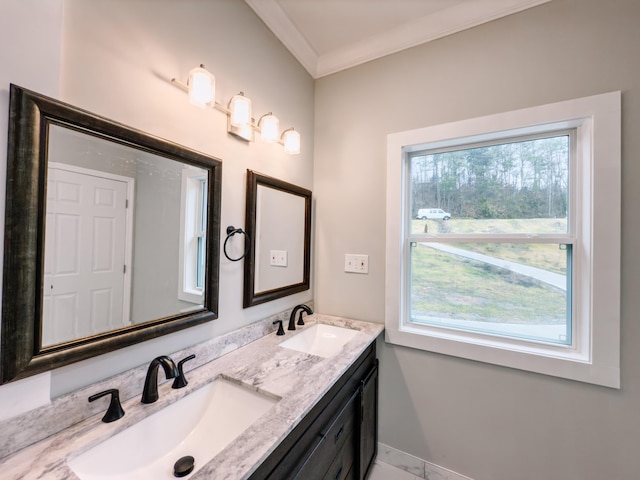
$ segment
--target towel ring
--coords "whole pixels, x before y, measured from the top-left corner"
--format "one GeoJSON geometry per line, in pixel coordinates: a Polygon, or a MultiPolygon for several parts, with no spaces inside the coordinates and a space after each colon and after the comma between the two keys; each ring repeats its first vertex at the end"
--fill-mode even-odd
{"type": "Polygon", "coordinates": [[[233,226],[228,226],[226,230],[227,234],[223,247],[223,252],[227,259],[233,262],[238,261],[244,258],[248,254],[250,247],[250,238],[248,234],[240,228],[236,228],[233,226]],[[245,250],[243,254],[239,257],[234,259],[229,256],[227,252],[227,243],[232,236],[236,234],[236,233],[245,235],[245,250]]]}

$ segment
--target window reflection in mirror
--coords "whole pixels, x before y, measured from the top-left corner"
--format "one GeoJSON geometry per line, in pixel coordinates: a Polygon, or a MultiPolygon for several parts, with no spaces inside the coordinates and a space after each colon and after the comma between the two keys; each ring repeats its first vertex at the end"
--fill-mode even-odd
{"type": "Polygon", "coordinates": [[[202,304],[205,278],[206,262],[206,256],[207,192],[208,185],[206,171],[199,168],[191,167],[182,169],[180,216],[180,235],[178,299],[198,305],[202,304]]]}

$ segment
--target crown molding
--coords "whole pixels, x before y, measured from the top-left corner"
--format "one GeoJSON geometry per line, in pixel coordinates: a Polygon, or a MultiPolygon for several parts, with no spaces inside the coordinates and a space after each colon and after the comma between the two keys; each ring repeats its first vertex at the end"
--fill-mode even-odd
{"type": "Polygon", "coordinates": [[[244,0],[313,77],[318,78],[334,73],[440,38],[546,3],[552,0],[477,0],[456,5],[436,12],[430,15],[419,17],[398,27],[381,32],[319,56],[304,35],[289,18],[277,0],[244,0]]]}
{"type": "Polygon", "coordinates": [[[293,23],[281,7],[276,0],[244,0],[254,11],[266,25],[312,76],[317,79],[317,68],[319,57],[304,35],[298,29],[293,23]]]}

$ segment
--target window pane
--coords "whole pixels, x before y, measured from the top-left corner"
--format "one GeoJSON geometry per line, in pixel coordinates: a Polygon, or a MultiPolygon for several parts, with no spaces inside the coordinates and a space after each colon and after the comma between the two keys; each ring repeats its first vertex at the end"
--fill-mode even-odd
{"type": "Polygon", "coordinates": [[[197,255],[196,278],[196,288],[200,289],[204,288],[206,265],[205,264],[206,254],[205,256],[206,239],[203,237],[197,237],[197,255]]]}
{"type": "Polygon", "coordinates": [[[200,180],[200,187],[198,207],[198,211],[196,216],[199,220],[197,227],[196,238],[197,238],[196,273],[196,283],[195,287],[198,289],[203,289],[205,282],[205,274],[206,266],[205,264],[206,256],[205,252],[206,242],[207,198],[207,180],[200,180]]]}
{"type": "Polygon", "coordinates": [[[479,243],[474,245],[438,243],[413,243],[411,250],[411,277],[410,300],[411,323],[438,326],[561,344],[571,344],[571,318],[567,293],[567,276],[571,247],[557,244],[525,244],[479,243]]]}
{"type": "Polygon", "coordinates": [[[206,230],[207,196],[207,181],[202,179],[201,184],[201,191],[200,214],[200,231],[205,232],[206,230]]]}
{"type": "Polygon", "coordinates": [[[411,215],[414,220],[414,232],[482,234],[521,233],[567,233],[569,157],[570,134],[444,151],[414,153],[410,160],[411,196],[411,215]]]}

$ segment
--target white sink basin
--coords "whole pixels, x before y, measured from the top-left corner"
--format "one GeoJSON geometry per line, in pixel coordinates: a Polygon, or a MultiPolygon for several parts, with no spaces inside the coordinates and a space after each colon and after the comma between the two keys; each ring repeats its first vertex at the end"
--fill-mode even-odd
{"type": "Polygon", "coordinates": [[[68,462],[71,468],[81,480],[151,480],[174,479],[174,465],[177,460],[185,456],[195,457],[195,467],[190,476],[207,463],[275,404],[279,399],[255,391],[219,377],[209,384],[197,390],[154,414],[135,424],[68,462]]]}
{"type": "Polygon", "coordinates": [[[334,356],[341,351],[342,347],[359,332],[356,330],[324,324],[315,324],[308,327],[302,332],[280,343],[279,346],[310,354],[327,358],[334,356]]]}

